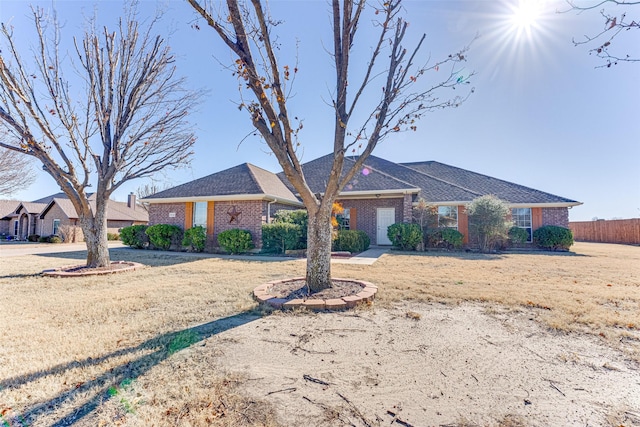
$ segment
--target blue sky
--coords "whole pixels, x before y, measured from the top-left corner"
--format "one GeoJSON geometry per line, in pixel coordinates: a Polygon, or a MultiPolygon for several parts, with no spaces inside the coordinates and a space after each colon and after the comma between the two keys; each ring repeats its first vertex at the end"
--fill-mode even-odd
{"type": "MultiPolygon", "coordinates": [[[[608,69],[594,68],[602,63],[583,46],[574,48],[571,39],[598,32],[604,24],[597,10],[579,15],[554,13],[563,3],[544,2],[541,14],[528,31],[518,31],[511,19],[519,1],[447,0],[443,1],[409,0],[404,3],[411,39],[427,34],[423,53],[437,59],[458,50],[479,34],[471,48],[464,72],[476,71],[471,83],[476,92],[460,108],[429,113],[419,123],[418,131],[395,134],[380,145],[373,154],[396,162],[435,160],[584,202],[570,210],[570,220],[583,220],[640,217],[640,121],[637,116],[640,92],[640,65],[622,64],[608,69]]],[[[177,57],[178,73],[187,77],[190,86],[207,93],[191,117],[198,139],[191,167],[157,176],[160,184],[176,185],[246,162],[274,171],[281,169],[259,137],[244,138],[253,131],[248,117],[234,106],[238,99],[237,80],[221,65],[233,62],[230,54],[201,20],[198,31],[191,26],[197,19],[185,1],[174,0],[166,2],[140,1],[140,18],[152,16],[160,3],[166,12],[156,31],[166,36],[177,57]]],[[[305,126],[301,138],[304,162],[331,152],[332,113],[327,104],[334,75],[330,57],[325,50],[331,46],[328,2],[324,0],[271,0],[272,15],[284,22],[278,29],[283,64],[294,64],[297,52],[299,70],[291,105],[292,114],[304,119],[305,126]]],[[[82,34],[84,18],[96,11],[100,22],[114,28],[123,4],[120,0],[103,1],[97,6],[88,1],[57,0],[54,4],[60,20],[65,23],[62,33],[64,41],[82,34]]],[[[26,50],[33,41],[27,1],[1,0],[0,21],[13,24],[26,50]]],[[[37,166],[38,182],[13,197],[30,201],[58,191],[54,181],[37,166]]],[[[356,49],[368,54],[374,32],[369,17],[362,22],[356,49]]],[[[621,48],[640,57],[638,38],[618,39],[621,48]]],[[[115,199],[125,200],[127,193],[150,181],[132,181],[115,192],[115,199]]],[[[51,9],[52,1],[31,3],[51,9]]],[[[640,6],[631,11],[640,16],[640,6]]]]}

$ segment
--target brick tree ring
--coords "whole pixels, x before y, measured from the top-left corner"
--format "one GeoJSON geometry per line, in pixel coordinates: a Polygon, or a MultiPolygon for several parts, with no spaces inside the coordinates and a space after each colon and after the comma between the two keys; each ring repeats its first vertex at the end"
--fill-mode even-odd
{"type": "Polygon", "coordinates": [[[372,302],[378,290],[377,286],[369,282],[359,280],[338,278],[331,278],[334,284],[339,283],[342,285],[349,286],[353,289],[348,296],[331,297],[296,295],[292,292],[293,297],[285,297],[276,289],[290,285],[294,287],[298,286],[300,291],[304,286],[305,277],[298,277],[296,278],[288,279],[269,282],[258,286],[253,291],[253,296],[258,302],[276,309],[282,309],[305,308],[313,310],[342,310],[355,307],[359,304],[372,302]]]}
{"type": "Polygon", "coordinates": [[[124,261],[112,261],[110,267],[93,268],[87,267],[84,265],[79,265],[69,266],[45,270],[41,274],[45,276],[58,277],[81,277],[119,273],[136,270],[145,267],[145,265],[136,262],[124,261]]]}

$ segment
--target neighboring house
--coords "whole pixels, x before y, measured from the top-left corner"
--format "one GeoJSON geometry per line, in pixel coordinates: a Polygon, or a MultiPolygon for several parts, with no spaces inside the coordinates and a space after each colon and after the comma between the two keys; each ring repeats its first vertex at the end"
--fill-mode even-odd
{"type": "Polygon", "coordinates": [[[16,209],[20,203],[20,201],[12,200],[0,200],[0,236],[4,237],[5,236],[17,234],[17,231],[14,232],[14,230],[16,223],[14,219],[18,215],[14,214],[16,209]]]}
{"type": "MultiPolygon", "coordinates": [[[[47,236],[64,234],[66,241],[75,242],[83,241],[83,234],[79,222],[78,216],[71,202],[64,193],[58,193],[32,202],[16,201],[0,201],[0,234],[4,233],[24,241],[29,235],[47,236]],[[9,207],[13,204],[13,210],[6,215],[4,206],[9,207]]],[[[127,226],[148,223],[148,213],[143,209],[136,206],[136,195],[130,194],[126,203],[110,200],[107,207],[107,228],[109,233],[118,233],[121,228],[127,226]]],[[[95,206],[95,194],[90,194],[89,199],[90,205],[95,206]]]]}
{"type": "MultiPolygon", "coordinates": [[[[343,227],[366,231],[374,245],[391,245],[387,235],[387,226],[397,222],[412,222],[413,208],[421,197],[437,209],[439,226],[457,228],[464,236],[464,243],[469,245],[469,229],[465,206],[479,196],[491,194],[507,202],[512,209],[512,216],[516,225],[527,230],[530,242],[534,230],[544,225],[568,226],[568,209],[582,203],[449,165],[432,161],[398,164],[370,155],[359,174],[351,180],[341,193],[338,200],[345,210],[343,214],[343,227]]],[[[262,224],[269,222],[275,211],[282,208],[293,209],[303,206],[282,172],[277,175],[249,164],[244,164],[155,194],[145,199],[149,203],[150,224],[169,223],[186,228],[199,224],[205,226],[213,244],[216,245],[215,237],[220,231],[231,228],[243,228],[252,232],[256,246],[260,245],[262,224]]],[[[303,164],[307,183],[313,192],[322,192],[333,162],[333,155],[328,155],[303,164]]],[[[347,157],[345,169],[355,160],[347,157]]]]}

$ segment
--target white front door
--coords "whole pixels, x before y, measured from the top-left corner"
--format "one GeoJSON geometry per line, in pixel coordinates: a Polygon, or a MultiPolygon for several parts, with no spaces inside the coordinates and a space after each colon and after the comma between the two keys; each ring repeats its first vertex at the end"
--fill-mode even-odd
{"type": "Polygon", "coordinates": [[[377,245],[391,245],[392,243],[389,239],[387,235],[387,230],[389,226],[395,223],[395,208],[377,208],[377,245]]]}

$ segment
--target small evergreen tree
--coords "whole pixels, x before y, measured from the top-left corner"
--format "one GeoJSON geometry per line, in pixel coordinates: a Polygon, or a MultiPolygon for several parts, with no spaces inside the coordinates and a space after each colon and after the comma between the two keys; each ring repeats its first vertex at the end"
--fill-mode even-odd
{"type": "Polygon", "coordinates": [[[509,218],[510,210],[506,202],[492,195],[487,195],[476,198],[467,206],[466,210],[469,220],[469,228],[473,236],[477,239],[480,251],[487,252],[495,249],[497,244],[508,237],[509,230],[513,224],[509,218]]]}

